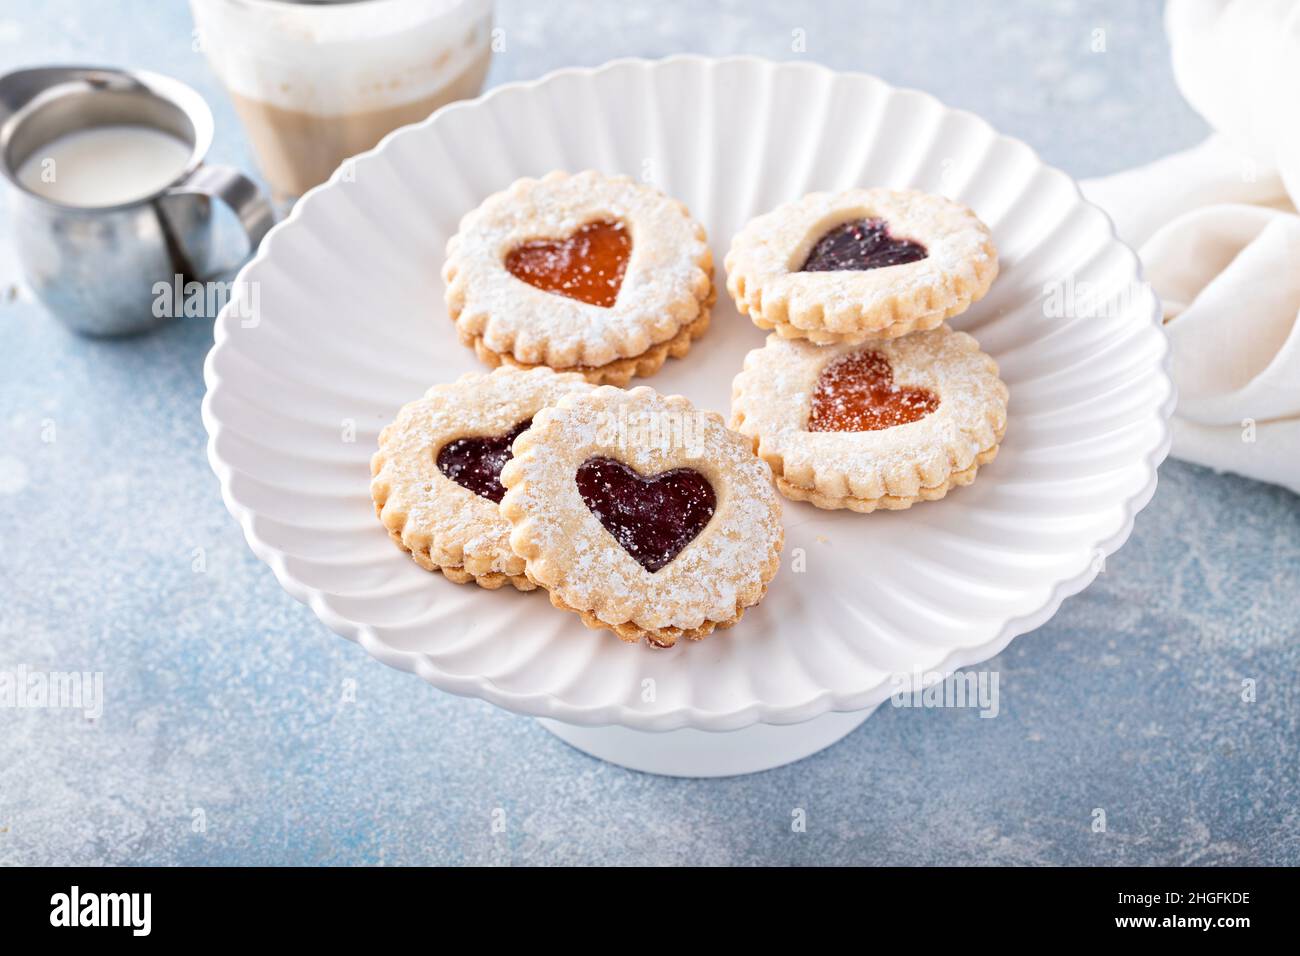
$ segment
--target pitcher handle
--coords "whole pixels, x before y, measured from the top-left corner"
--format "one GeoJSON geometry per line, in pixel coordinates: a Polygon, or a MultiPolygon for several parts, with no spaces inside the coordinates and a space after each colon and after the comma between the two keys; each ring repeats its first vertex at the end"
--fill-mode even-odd
{"type": "Polygon", "coordinates": [[[167,195],[202,195],[220,201],[235,214],[248,242],[247,258],[252,256],[269,230],[275,223],[274,211],[269,197],[248,177],[234,167],[204,164],[182,182],[167,191],[167,195]]]}

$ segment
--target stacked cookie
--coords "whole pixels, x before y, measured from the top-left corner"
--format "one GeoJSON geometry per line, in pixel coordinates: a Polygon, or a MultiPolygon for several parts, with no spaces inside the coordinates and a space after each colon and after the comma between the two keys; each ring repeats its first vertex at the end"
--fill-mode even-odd
{"type": "Polygon", "coordinates": [[[579,613],[588,627],[612,629],[621,639],[670,646],[682,637],[697,639],[739,620],[745,609],[759,602],[776,570],[783,537],[779,503],[766,466],[753,455],[750,442],[727,428],[718,414],[697,411],[685,398],[661,396],[646,386],[629,390],[591,385],[579,374],[505,366],[433,387],[424,397],[403,407],[394,422],[383,430],[372,463],[371,496],[388,534],[425,569],[440,571],[452,581],[497,589],[508,582],[521,591],[546,588],[555,607],[579,613]]]}
{"type": "Polygon", "coordinates": [[[518,181],[465,216],[446,250],[446,305],[462,342],[495,370],[433,387],[383,431],[372,464],[371,496],[387,533],[424,568],[487,588],[546,589],[553,604],[627,640],[666,646],[729,626],[761,599],[778,566],[783,535],[776,487],[789,498],[864,512],[939,498],[995,455],[1005,427],[1007,392],[990,357],[969,337],[942,324],[985,294],[998,269],[989,230],[967,208],[925,193],[867,190],[811,195],[752,220],[735,238],[727,258],[728,288],[741,312],[772,333],[764,347],[750,353],[733,385],[732,422],[645,387],[623,390],[632,377],[652,375],[671,357],[681,358],[707,328],[715,294],[706,232],[682,204],[626,177],[558,173],[518,181]]]}
{"type": "Polygon", "coordinates": [[[785,496],[829,509],[846,508],[859,512],[907,508],[917,501],[941,499],[952,487],[972,482],[979,466],[993,460],[1005,429],[1007,393],[995,363],[968,334],[952,331],[943,321],[962,312],[986,293],[999,269],[990,231],[970,210],[950,200],[921,192],[860,189],[835,194],[815,192],[750,221],[734,239],[726,260],[728,288],[739,310],[772,334],[764,347],[750,353],[733,384],[732,427],[751,438],[785,496]]]}
{"type": "Polygon", "coordinates": [[[448,311],[460,338],[487,364],[575,371],[594,384],[626,385],[634,375],[644,377],[658,371],[668,357],[685,357],[694,339],[705,333],[716,294],[712,282],[713,263],[705,231],[683,204],[627,177],[608,177],[588,170],[577,174],[553,172],[540,179],[521,179],[465,216],[449,244],[443,273],[448,311]]]}

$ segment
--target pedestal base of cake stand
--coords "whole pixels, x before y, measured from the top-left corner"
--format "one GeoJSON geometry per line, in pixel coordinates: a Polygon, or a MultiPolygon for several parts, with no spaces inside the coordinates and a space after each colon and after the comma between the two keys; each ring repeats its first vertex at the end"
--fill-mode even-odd
{"type": "Polygon", "coordinates": [[[756,773],[797,761],[831,746],[862,724],[875,708],[861,711],[828,713],[805,722],[785,725],[759,724],[730,732],[711,732],[688,728],[663,732],[646,732],[618,726],[579,726],[543,718],[539,723],[571,746],[587,754],[633,770],[676,777],[720,777],[756,773]]]}

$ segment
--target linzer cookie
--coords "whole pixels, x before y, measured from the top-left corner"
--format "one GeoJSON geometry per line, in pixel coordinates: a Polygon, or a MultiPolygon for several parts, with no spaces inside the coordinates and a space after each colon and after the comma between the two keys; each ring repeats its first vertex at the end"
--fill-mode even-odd
{"type": "Polygon", "coordinates": [[[449,580],[495,589],[508,582],[521,591],[536,587],[524,575],[524,562],[509,547],[510,525],[499,514],[498,505],[505,491],[498,478],[511,453],[512,443],[543,407],[570,393],[590,391],[591,386],[578,374],[557,374],[548,369],[525,370],[502,368],[490,373],[470,373],[451,383],[433,386],[423,398],[405,405],[379,436],[379,448],[371,460],[371,492],[377,513],[393,540],[427,570],[442,572],[449,580]]]}
{"type": "Polygon", "coordinates": [[[625,385],[633,376],[653,375],[669,356],[682,358],[707,327],[714,297],[711,255],[703,228],[681,203],[627,177],[609,177],[590,171],[574,174],[553,172],[539,180],[521,179],[465,216],[448,245],[443,275],[447,285],[446,304],[462,341],[489,365],[540,366],[580,373],[592,383],[625,385]]]}
{"type": "Polygon", "coordinates": [[[990,230],[967,208],[946,198],[911,190],[874,189],[811,194],[751,220],[735,237],[726,258],[727,287],[739,310],[761,328],[773,330],[783,338],[805,338],[821,345],[891,338],[932,327],[962,312],[986,293],[999,268],[990,230]]]}
{"type": "Polygon", "coordinates": [[[546,588],[555,607],[578,612],[589,627],[612,629],[623,641],[669,646],[681,638],[698,639],[739,620],[745,609],[759,603],[776,571],[783,537],[779,503],[768,467],[752,454],[750,442],[727,429],[719,415],[698,411],[681,396],[665,397],[644,386],[628,391],[606,387],[566,396],[534,417],[532,426],[515,442],[515,455],[500,476],[507,490],[500,511],[513,526],[509,544],[524,559],[527,578],[546,588]]]}
{"type": "Polygon", "coordinates": [[[733,384],[732,427],[756,440],[758,455],[769,463],[782,494],[827,509],[846,508],[861,512],[907,508],[916,502],[940,499],[953,487],[973,482],[978,468],[994,459],[1005,430],[1008,393],[993,359],[981,351],[973,337],[941,325],[933,329],[885,341],[824,347],[771,335],[763,348],[750,352],[733,384]]]}

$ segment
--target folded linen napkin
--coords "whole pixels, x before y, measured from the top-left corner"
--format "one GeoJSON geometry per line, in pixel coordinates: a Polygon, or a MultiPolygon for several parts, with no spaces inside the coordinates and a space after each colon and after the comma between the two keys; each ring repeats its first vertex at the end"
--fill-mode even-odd
{"type": "Polygon", "coordinates": [[[1300,5],[1284,0],[1169,0],[1165,15],[1179,88],[1217,131],[1204,144],[1142,167],[1081,184],[1086,197],[1111,213],[1120,237],[1137,249],[1153,288],[1163,302],[1179,398],[1173,429],[1173,454],[1185,460],[1283,485],[1300,494],[1300,214],[1300,117],[1291,101],[1300,90],[1300,5]]]}

